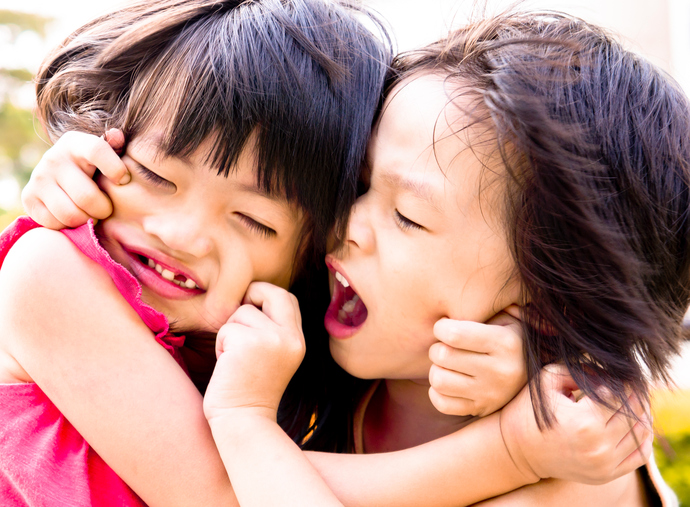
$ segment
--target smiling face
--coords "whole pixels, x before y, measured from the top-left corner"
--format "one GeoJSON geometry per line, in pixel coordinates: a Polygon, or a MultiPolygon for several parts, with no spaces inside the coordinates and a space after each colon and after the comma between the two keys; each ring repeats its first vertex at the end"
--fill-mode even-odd
{"type": "Polygon", "coordinates": [[[98,233],[104,248],[139,280],[142,286],[143,300],[167,317],[176,331],[217,331],[238,307],[251,281],[265,281],[286,288],[290,281],[303,220],[302,213],[280,196],[267,195],[258,188],[254,160],[250,149],[245,149],[238,161],[236,169],[225,179],[206,163],[207,142],[187,158],[161,156],[157,134],[149,133],[134,138],[129,144],[123,160],[132,175],[132,181],[124,186],[116,186],[103,177],[98,182],[113,201],[113,215],[98,224],[98,233]]]}
{"type": "Polygon", "coordinates": [[[482,165],[457,132],[462,120],[462,112],[448,101],[442,78],[427,75],[403,82],[391,92],[369,147],[370,187],[357,201],[351,213],[346,244],[342,250],[327,258],[332,277],[333,297],[325,322],[330,335],[330,346],[334,359],[349,373],[362,378],[427,379],[430,365],[428,350],[434,341],[433,326],[442,317],[483,322],[518,299],[519,287],[510,277],[514,266],[500,219],[491,204],[497,200],[500,185],[487,185],[482,165]]]}

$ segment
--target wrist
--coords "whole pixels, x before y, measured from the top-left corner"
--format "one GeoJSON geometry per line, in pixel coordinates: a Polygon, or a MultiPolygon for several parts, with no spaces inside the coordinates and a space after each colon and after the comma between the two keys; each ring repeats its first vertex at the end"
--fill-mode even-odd
{"type": "Polygon", "coordinates": [[[537,483],[541,478],[532,467],[525,455],[519,443],[519,436],[514,435],[513,432],[509,431],[508,427],[505,423],[503,411],[498,411],[498,426],[505,449],[517,472],[524,477],[528,484],[537,483]]]}
{"type": "Polygon", "coordinates": [[[276,423],[277,419],[277,411],[271,407],[257,406],[244,406],[242,407],[230,407],[213,410],[211,414],[207,415],[207,420],[213,432],[213,428],[222,428],[223,431],[234,430],[241,432],[245,426],[255,424],[261,421],[268,421],[276,423]]]}

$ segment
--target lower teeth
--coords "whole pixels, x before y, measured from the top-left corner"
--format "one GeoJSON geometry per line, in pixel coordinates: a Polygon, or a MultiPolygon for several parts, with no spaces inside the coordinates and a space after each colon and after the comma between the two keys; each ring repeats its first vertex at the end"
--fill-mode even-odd
{"type": "Polygon", "coordinates": [[[347,301],[343,304],[341,308],[338,312],[338,317],[341,323],[344,323],[349,317],[351,312],[353,312],[359,299],[359,296],[355,294],[351,300],[347,301]]]}

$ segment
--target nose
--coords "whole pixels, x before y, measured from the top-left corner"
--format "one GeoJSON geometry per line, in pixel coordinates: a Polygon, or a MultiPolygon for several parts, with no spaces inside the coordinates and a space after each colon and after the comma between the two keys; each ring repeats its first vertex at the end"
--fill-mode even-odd
{"type": "Polygon", "coordinates": [[[371,225],[371,214],[372,210],[366,193],[357,199],[350,213],[347,230],[347,239],[346,243],[350,246],[356,247],[365,252],[370,252],[374,249],[375,243],[375,238],[373,229],[371,225]]]}
{"type": "Polygon", "coordinates": [[[169,248],[174,251],[189,254],[200,259],[211,252],[212,246],[209,221],[204,218],[202,213],[195,211],[179,210],[172,212],[166,209],[166,212],[149,216],[143,221],[143,228],[147,233],[157,237],[169,248]]]}

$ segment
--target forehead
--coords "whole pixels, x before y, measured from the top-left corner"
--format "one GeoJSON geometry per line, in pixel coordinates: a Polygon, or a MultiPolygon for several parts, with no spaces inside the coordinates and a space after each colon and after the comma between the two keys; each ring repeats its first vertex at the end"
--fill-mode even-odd
{"type": "MultiPolygon", "coordinates": [[[[498,195],[493,188],[491,175],[501,174],[493,129],[487,127],[487,122],[474,119],[476,97],[471,94],[458,93],[458,83],[448,84],[443,76],[424,74],[406,79],[393,88],[385,102],[381,118],[372,138],[368,159],[373,172],[372,177],[392,188],[411,194],[438,210],[444,201],[446,207],[452,202],[453,208],[446,211],[456,212],[458,205],[464,211],[477,205],[481,196],[483,201],[489,197],[498,195]]],[[[497,204],[493,198],[491,208],[495,209],[497,204]]]]}
{"type": "Polygon", "coordinates": [[[180,170],[193,172],[193,178],[184,178],[176,183],[180,184],[185,180],[188,191],[192,186],[202,191],[205,197],[200,204],[204,203],[208,205],[224,203],[229,206],[237,205],[238,199],[262,206],[262,209],[281,221],[302,221],[303,211],[296,203],[288,200],[284,192],[270,192],[258,182],[257,162],[253,143],[248,143],[227,175],[220,173],[218,168],[213,165],[213,159],[210,155],[213,139],[207,139],[194,151],[187,156],[178,155],[174,156],[167,155],[163,147],[164,137],[161,132],[153,130],[133,138],[127,149],[136,164],[140,164],[149,169],[160,170],[161,165],[166,167],[174,173],[164,173],[160,175],[171,177],[180,170]]]}

